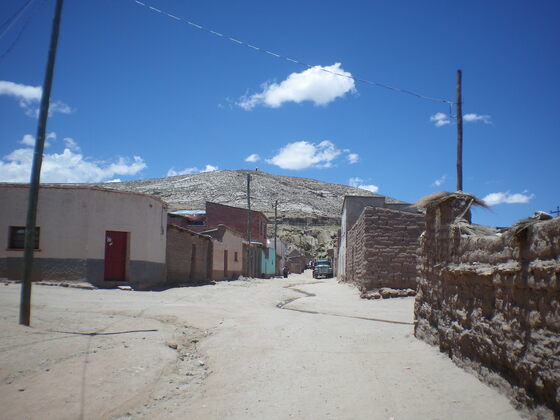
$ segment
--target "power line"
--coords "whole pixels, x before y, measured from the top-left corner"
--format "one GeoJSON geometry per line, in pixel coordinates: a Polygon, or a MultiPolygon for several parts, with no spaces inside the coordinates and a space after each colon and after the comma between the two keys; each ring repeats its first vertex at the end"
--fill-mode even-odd
{"type": "Polygon", "coordinates": [[[139,0],[132,0],[137,4],[157,13],[164,15],[175,20],[189,25],[193,27],[229,41],[272,56],[309,68],[317,67],[321,71],[341,77],[351,79],[357,82],[374,86],[390,90],[396,92],[413,96],[422,99],[434,102],[449,104],[451,109],[454,102],[443,99],[425,96],[409,90],[399,88],[382,83],[355,77],[351,75],[332,71],[320,66],[314,66],[293,58],[264,49],[243,41],[224,34],[190,21],[149,5],[139,0]]]}
{"type": "MultiPolygon", "coordinates": [[[[20,29],[20,30],[14,39],[11,44],[6,50],[5,52],[0,55],[0,65],[4,59],[12,50],[17,44],[19,41],[21,37],[27,28],[31,20],[39,9],[40,8],[36,8],[32,10],[32,11],[28,16],[26,20],[20,29]]],[[[43,0],[40,6],[44,6],[47,0],[43,0]]]]}
{"type": "Polygon", "coordinates": [[[33,2],[35,0],[28,0],[27,3],[22,6],[12,17],[8,19],[4,22],[0,26],[6,26],[6,28],[0,34],[0,39],[4,38],[3,37],[19,19],[27,9],[33,2]]]}

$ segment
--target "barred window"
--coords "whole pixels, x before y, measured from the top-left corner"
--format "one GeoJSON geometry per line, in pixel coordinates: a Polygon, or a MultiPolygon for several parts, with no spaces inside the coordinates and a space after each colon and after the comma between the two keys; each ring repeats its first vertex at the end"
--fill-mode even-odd
{"type": "MultiPolygon", "coordinates": [[[[26,228],[21,226],[10,226],[9,231],[9,242],[8,247],[11,249],[24,249],[25,235],[26,228]]],[[[34,245],[33,249],[39,249],[40,228],[36,226],[35,230],[34,245]]]]}

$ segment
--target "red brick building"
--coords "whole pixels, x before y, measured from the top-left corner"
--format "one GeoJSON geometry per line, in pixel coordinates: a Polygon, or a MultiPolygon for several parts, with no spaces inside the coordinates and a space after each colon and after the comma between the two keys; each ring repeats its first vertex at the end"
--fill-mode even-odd
{"type": "MultiPolygon", "coordinates": [[[[203,215],[199,214],[195,215],[169,215],[168,223],[180,226],[196,232],[201,232],[216,228],[221,224],[226,226],[238,232],[247,240],[247,231],[248,213],[247,209],[241,208],[210,202],[206,202],[206,213],[203,215]]],[[[262,212],[251,210],[251,241],[263,243],[266,247],[268,218],[262,212]]]]}

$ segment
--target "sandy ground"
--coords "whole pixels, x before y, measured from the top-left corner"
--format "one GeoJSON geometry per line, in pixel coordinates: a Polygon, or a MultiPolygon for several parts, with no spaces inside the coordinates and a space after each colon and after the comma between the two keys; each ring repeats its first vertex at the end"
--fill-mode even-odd
{"type": "Polygon", "coordinates": [[[32,328],[17,325],[20,285],[0,285],[0,419],[160,419],[480,419],[515,419],[520,417],[504,397],[455,365],[435,349],[413,337],[413,298],[370,301],[360,299],[356,290],[333,279],[316,281],[307,273],[283,279],[234,281],[199,287],[170,289],[162,292],[143,292],[112,290],[87,290],[59,287],[33,286],[32,328]]]}

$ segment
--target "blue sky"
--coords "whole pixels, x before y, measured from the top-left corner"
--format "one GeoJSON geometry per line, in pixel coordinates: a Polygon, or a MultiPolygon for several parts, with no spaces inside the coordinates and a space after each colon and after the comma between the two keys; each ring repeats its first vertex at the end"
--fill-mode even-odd
{"type": "MultiPolygon", "coordinates": [[[[560,2],[547,0],[537,2],[439,1],[236,1],[144,0],[145,4],[261,48],[310,64],[309,68],[239,44],[207,32],[129,0],[66,0],[53,87],[43,178],[44,182],[84,182],[141,179],[216,169],[258,169],[275,174],[314,178],[328,182],[359,186],[409,202],[436,191],[456,189],[456,127],[447,104],[421,99],[334,75],[330,71],[406,89],[431,97],[455,101],[456,69],[463,69],[464,156],[464,189],[492,203],[491,211],[476,211],[474,222],[504,227],[539,210],[549,211],[560,205],[559,124],[557,97],[560,93],[560,2]]],[[[29,168],[55,0],[34,0],[8,31],[9,20],[28,0],[0,2],[0,35],[0,181],[28,181],[29,168]]]]}

